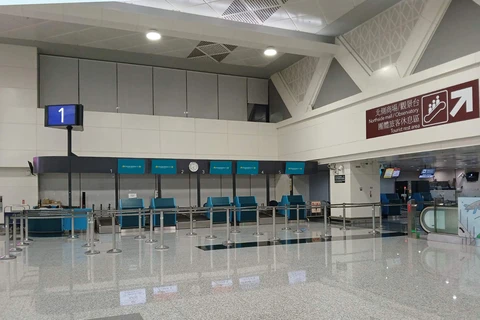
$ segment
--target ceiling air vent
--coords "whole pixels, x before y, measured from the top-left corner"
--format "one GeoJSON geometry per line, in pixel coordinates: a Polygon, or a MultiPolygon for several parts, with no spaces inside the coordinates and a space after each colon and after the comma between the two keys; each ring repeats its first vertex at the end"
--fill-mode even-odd
{"type": "Polygon", "coordinates": [[[273,7],[279,7],[277,0],[244,0],[244,1],[248,7],[252,10],[256,10],[268,8],[273,7]]]}

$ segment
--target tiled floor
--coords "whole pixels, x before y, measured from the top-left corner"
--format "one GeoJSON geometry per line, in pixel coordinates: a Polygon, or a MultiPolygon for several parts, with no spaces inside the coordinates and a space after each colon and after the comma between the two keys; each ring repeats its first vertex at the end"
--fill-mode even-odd
{"type": "MultiPolygon", "coordinates": [[[[196,238],[185,237],[186,230],[165,234],[165,244],[171,247],[168,251],[154,251],[155,246],[133,239],[133,235],[123,235],[118,245],[124,253],[111,255],[105,253],[111,246],[111,235],[101,235],[97,247],[102,253],[95,256],[84,256],[83,239],[74,240],[38,238],[11,262],[0,262],[0,319],[93,319],[125,315],[129,315],[128,319],[275,319],[480,319],[480,248],[459,246],[406,238],[405,236],[356,239],[206,251],[196,248],[208,242],[204,239],[209,230],[199,230],[196,238]]],[[[322,224],[313,223],[301,226],[307,230],[299,238],[319,238],[323,229],[322,224]]],[[[252,234],[256,227],[241,227],[242,233],[231,237],[238,242],[250,242],[258,240],[252,234]]],[[[334,237],[366,235],[369,230],[355,229],[344,232],[332,227],[334,237]]],[[[225,230],[214,230],[218,238],[212,243],[220,243],[225,240],[225,230]]],[[[278,229],[280,238],[298,238],[291,231],[287,233],[278,229]]],[[[260,240],[268,239],[271,227],[261,226],[265,234],[260,240]]]]}

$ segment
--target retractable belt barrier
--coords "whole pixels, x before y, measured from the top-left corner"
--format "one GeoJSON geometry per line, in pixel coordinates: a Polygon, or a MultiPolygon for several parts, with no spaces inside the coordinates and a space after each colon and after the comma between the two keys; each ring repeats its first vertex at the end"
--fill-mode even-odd
{"type": "MultiPolygon", "coordinates": [[[[87,212],[87,230],[86,235],[87,243],[82,246],[88,248],[85,255],[95,255],[100,253],[95,247],[95,225],[95,218],[112,218],[112,248],[106,252],[112,254],[117,254],[123,251],[117,247],[116,230],[116,218],[124,215],[133,216],[138,216],[139,222],[139,230],[135,240],[146,239],[146,243],[151,244],[159,242],[154,238],[153,225],[153,216],[160,214],[160,240],[156,250],[168,250],[169,247],[164,244],[164,214],[186,215],[189,219],[190,229],[186,236],[191,237],[197,236],[193,228],[194,215],[210,213],[209,235],[205,236],[207,240],[214,240],[218,238],[214,233],[213,213],[225,212],[226,216],[227,239],[223,243],[227,248],[232,246],[236,243],[231,239],[231,235],[241,232],[237,228],[237,212],[244,210],[256,210],[256,232],[252,234],[258,237],[263,235],[259,225],[261,211],[267,213],[271,212],[272,224],[272,233],[269,241],[274,243],[279,241],[276,228],[276,210],[283,210],[285,217],[285,226],[281,229],[285,231],[292,230],[288,226],[288,219],[286,210],[294,210],[296,214],[296,227],[295,234],[302,234],[305,229],[300,229],[300,210],[320,209],[323,213],[324,229],[322,239],[331,239],[327,214],[328,209],[342,209],[343,224],[341,230],[346,231],[346,208],[372,207],[372,230],[368,233],[375,234],[381,233],[376,228],[376,208],[384,206],[402,206],[405,204],[356,203],[331,204],[324,202],[319,205],[254,206],[246,207],[227,206],[223,207],[181,207],[165,209],[151,209],[99,210],[87,212]],[[150,226],[148,238],[143,234],[142,221],[146,216],[150,217],[150,226]],[[233,229],[231,229],[231,213],[233,213],[233,229]]],[[[5,221],[6,226],[10,226],[10,221],[13,220],[13,245],[10,244],[9,233],[9,227],[6,228],[5,254],[0,257],[0,261],[15,259],[15,255],[10,254],[23,251],[19,246],[26,246],[32,241],[28,236],[28,219],[48,219],[71,218],[71,231],[67,239],[74,239],[79,238],[75,234],[75,213],[73,209],[48,209],[33,210],[26,206],[20,206],[22,210],[12,210],[17,206],[8,206],[11,212],[6,212],[5,221]],[[17,220],[20,220],[20,240],[17,244],[17,235],[16,228],[17,220]]],[[[445,204],[436,202],[431,202],[440,206],[445,204]]],[[[380,229],[382,228],[380,219],[380,229]]],[[[86,213],[77,213],[83,215],[86,213]]]]}

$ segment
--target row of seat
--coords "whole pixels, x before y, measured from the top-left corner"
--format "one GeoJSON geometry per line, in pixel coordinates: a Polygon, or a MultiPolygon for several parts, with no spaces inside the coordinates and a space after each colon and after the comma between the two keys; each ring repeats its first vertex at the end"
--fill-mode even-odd
{"type": "MultiPolygon", "coordinates": [[[[258,206],[255,196],[236,196],[232,204],[229,197],[208,197],[204,207],[208,208],[223,207],[236,207],[236,221],[240,223],[243,222],[256,222],[256,209],[252,208],[258,206]]],[[[155,210],[164,209],[164,226],[175,226],[177,222],[176,211],[177,206],[174,198],[152,198],[149,208],[155,210]]],[[[119,206],[119,210],[132,210],[145,209],[144,200],[139,198],[131,198],[127,199],[120,199],[119,206]]],[[[279,207],[288,206],[304,206],[305,202],[302,195],[283,195],[279,207]]],[[[138,227],[138,216],[130,216],[126,213],[119,217],[119,223],[122,228],[127,228],[138,227]]],[[[212,218],[208,210],[205,215],[207,219],[213,219],[213,223],[226,223],[226,211],[216,211],[212,213],[212,218]]],[[[297,219],[296,209],[279,209],[278,213],[282,215],[287,215],[288,219],[297,219]]],[[[299,210],[299,219],[306,219],[306,210],[303,208],[299,210]]],[[[153,215],[153,222],[154,226],[160,226],[158,215],[153,215]]],[[[232,209],[229,215],[229,222],[232,222],[234,214],[232,209]]],[[[145,226],[145,218],[141,217],[142,226],[145,226]]]]}

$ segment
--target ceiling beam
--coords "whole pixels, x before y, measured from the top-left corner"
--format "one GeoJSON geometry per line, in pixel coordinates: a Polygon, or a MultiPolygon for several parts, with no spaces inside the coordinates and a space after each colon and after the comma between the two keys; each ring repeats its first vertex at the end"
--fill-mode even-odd
{"type": "Polygon", "coordinates": [[[320,57],[327,55],[334,55],[337,51],[337,46],[332,37],[322,36],[262,26],[252,25],[215,18],[139,6],[121,3],[93,3],[91,4],[69,4],[14,6],[0,6],[0,13],[10,14],[34,18],[105,27],[130,31],[145,32],[150,29],[156,29],[163,35],[173,37],[222,43],[257,49],[264,49],[269,46],[273,46],[280,52],[300,55],[320,57]]]}

